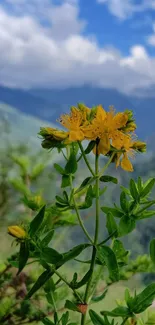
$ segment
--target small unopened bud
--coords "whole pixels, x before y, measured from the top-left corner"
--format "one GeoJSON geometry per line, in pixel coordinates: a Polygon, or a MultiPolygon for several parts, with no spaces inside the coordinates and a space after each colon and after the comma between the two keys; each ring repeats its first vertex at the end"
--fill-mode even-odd
{"type": "Polygon", "coordinates": [[[128,115],[128,121],[131,121],[133,118],[133,111],[128,109],[127,109],[123,112],[128,115]]]}
{"type": "Polygon", "coordinates": [[[131,121],[132,122],[127,123],[126,127],[123,129],[125,132],[132,132],[136,130],[137,126],[135,122],[131,121]]]}
{"type": "Polygon", "coordinates": [[[146,152],[146,143],[144,142],[139,141],[135,141],[133,144],[133,149],[134,149],[140,152],[146,152]]]}
{"type": "Polygon", "coordinates": [[[19,239],[24,239],[27,235],[24,229],[20,227],[15,225],[16,226],[12,226],[8,227],[8,233],[12,236],[19,239]]]}
{"type": "Polygon", "coordinates": [[[86,314],[88,306],[87,304],[78,304],[77,307],[80,313],[85,314],[86,314]]]}
{"type": "Polygon", "coordinates": [[[58,141],[62,141],[66,139],[68,137],[69,133],[64,131],[58,130],[54,130],[53,133],[53,138],[58,141]]]}

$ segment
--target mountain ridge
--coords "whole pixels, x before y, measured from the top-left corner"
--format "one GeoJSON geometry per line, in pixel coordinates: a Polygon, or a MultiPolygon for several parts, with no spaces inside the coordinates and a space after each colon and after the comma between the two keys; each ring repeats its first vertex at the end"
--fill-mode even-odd
{"type": "Polygon", "coordinates": [[[127,108],[133,110],[138,127],[136,134],[144,140],[153,135],[155,132],[154,122],[155,118],[155,112],[154,108],[155,102],[155,97],[149,97],[141,98],[133,96],[128,96],[114,89],[106,88],[99,88],[87,86],[77,87],[72,87],[64,89],[35,89],[25,90],[8,88],[0,85],[0,102],[2,102],[16,108],[21,112],[48,122],[46,124],[52,123],[57,124],[56,121],[60,115],[69,111],[70,106],[77,105],[78,102],[82,102],[89,107],[96,105],[101,104],[108,110],[109,105],[114,105],[117,111],[121,111],[127,108]]]}

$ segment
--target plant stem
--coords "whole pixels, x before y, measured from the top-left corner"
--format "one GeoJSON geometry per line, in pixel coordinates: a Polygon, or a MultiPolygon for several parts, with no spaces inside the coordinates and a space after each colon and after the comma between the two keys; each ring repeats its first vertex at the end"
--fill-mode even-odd
{"type": "Polygon", "coordinates": [[[125,318],[121,324],[121,325],[125,325],[125,324],[129,317],[128,316],[126,317],[125,318]]]}
{"type": "MultiPolygon", "coordinates": [[[[97,253],[96,248],[98,242],[99,226],[99,158],[98,151],[98,147],[96,144],[96,150],[95,167],[96,185],[96,218],[95,233],[93,250],[92,254],[92,258],[90,268],[91,274],[92,274],[87,284],[84,298],[85,304],[88,304],[90,293],[91,286],[93,277],[94,267],[95,267],[96,253],[97,253]]],[[[86,313],[82,315],[81,320],[81,325],[85,325],[86,321],[86,317],[87,313],[86,313]]]]}
{"type": "MultiPolygon", "coordinates": [[[[78,207],[76,203],[75,197],[74,196],[74,192],[73,193],[73,198],[72,198],[75,211],[80,225],[83,230],[83,231],[88,239],[91,243],[92,245],[94,244],[93,241],[85,227],[80,215],[79,210],[78,212],[78,207]]],[[[73,187],[72,180],[72,175],[69,176],[70,180],[70,185],[71,191],[74,191],[73,187]]],[[[67,156],[69,159],[69,147],[65,148],[67,149],[67,156]]]]}
{"type": "Polygon", "coordinates": [[[84,159],[87,166],[92,175],[95,176],[95,174],[93,170],[90,165],[85,153],[85,152],[81,143],[81,142],[78,141],[78,144],[84,159]]]}
{"type": "Polygon", "coordinates": [[[110,239],[113,237],[116,232],[116,230],[112,232],[106,239],[99,243],[99,247],[100,246],[104,244],[110,239]]]}
{"type": "Polygon", "coordinates": [[[80,215],[80,213],[79,213],[77,205],[73,194],[73,202],[75,211],[80,225],[83,230],[83,231],[88,239],[91,243],[93,245],[94,245],[93,241],[85,227],[80,215]]]}
{"type": "Polygon", "coordinates": [[[58,313],[57,309],[56,304],[52,290],[51,291],[50,293],[52,300],[54,311],[55,314],[56,312],[58,323],[59,321],[58,317],[58,313]]]}
{"type": "Polygon", "coordinates": [[[112,161],[113,158],[115,154],[116,153],[112,153],[111,157],[110,158],[103,168],[100,172],[99,174],[99,178],[103,175],[105,171],[108,167],[112,161]]]}
{"type": "Polygon", "coordinates": [[[70,288],[71,288],[74,293],[77,298],[78,296],[78,298],[82,304],[83,302],[83,300],[82,299],[76,290],[71,287],[69,282],[56,270],[54,270],[54,272],[66,285],[70,288]]]}

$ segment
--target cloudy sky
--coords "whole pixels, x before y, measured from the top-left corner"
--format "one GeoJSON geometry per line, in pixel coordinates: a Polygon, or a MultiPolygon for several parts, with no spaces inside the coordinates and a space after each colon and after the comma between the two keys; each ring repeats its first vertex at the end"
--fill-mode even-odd
{"type": "Polygon", "coordinates": [[[63,87],[87,84],[104,87],[114,87],[126,93],[132,93],[135,88],[142,87],[149,87],[155,84],[155,0],[0,0],[0,84],[5,86],[22,88],[43,87],[63,87]]]}

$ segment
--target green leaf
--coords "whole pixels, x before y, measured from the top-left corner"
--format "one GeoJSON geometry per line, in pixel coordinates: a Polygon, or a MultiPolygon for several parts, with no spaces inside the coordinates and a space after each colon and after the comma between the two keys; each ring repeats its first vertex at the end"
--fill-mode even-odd
{"type": "Polygon", "coordinates": [[[41,274],[36,282],[31,289],[27,295],[25,299],[28,299],[32,297],[34,293],[36,293],[50,278],[53,274],[54,273],[50,270],[47,270],[45,271],[41,274]]]}
{"type": "Polygon", "coordinates": [[[89,185],[91,182],[92,184],[93,179],[96,179],[93,177],[87,177],[81,184],[79,188],[75,191],[75,194],[79,192],[85,187],[89,185]]]}
{"type": "Polygon", "coordinates": [[[64,175],[66,174],[65,170],[59,165],[56,163],[55,162],[54,167],[59,174],[64,175]]]}
{"type": "Polygon", "coordinates": [[[94,302],[98,302],[104,299],[108,291],[108,289],[106,289],[100,296],[92,297],[91,301],[92,300],[94,302]]]}
{"type": "Polygon", "coordinates": [[[73,281],[71,283],[71,287],[77,289],[79,289],[80,288],[88,282],[92,274],[92,272],[93,271],[89,270],[88,271],[81,280],[82,281],[76,282],[74,278],[73,281]]]}
{"type": "Polygon", "coordinates": [[[115,239],[113,243],[113,244],[112,248],[115,254],[117,259],[125,262],[127,261],[128,255],[129,252],[125,250],[125,249],[122,242],[120,240],[116,239],[115,239]]]}
{"type": "Polygon", "coordinates": [[[62,325],[67,325],[69,318],[69,312],[68,311],[64,314],[63,314],[61,319],[62,325]]]}
{"type": "Polygon", "coordinates": [[[66,205],[66,201],[62,198],[60,196],[56,195],[56,197],[55,197],[57,201],[63,205],[66,205]]]}
{"type": "Polygon", "coordinates": [[[100,316],[94,311],[90,309],[89,312],[90,317],[93,324],[96,325],[105,325],[105,323],[103,319],[104,318],[100,318],[102,317],[100,316]]]}
{"type": "MultiPolygon", "coordinates": [[[[99,195],[101,196],[106,192],[107,188],[107,186],[104,187],[104,188],[99,191],[99,195]]],[[[93,190],[94,192],[94,189],[93,190]]]]}
{"type": "Polygon", "coordinates": [[[53,278],[50,278],[46,283],[44,287],[44,291],[47,293],[49,293],[54,292],[56,288],[55,285],[53,278]]]}
{"type": "Polygon", "coordinates": [[[111,176],[105,175],[103,176],[101,176],[100,179],[101,182],[111,182],[115,184],[119,183],[118,182],[117,178],[111,176]]]}
{"type": "Polygon", "coordinates": [[[26,240],[25,242],[21,242],[20,246],[19,259],[19,264],[18,271],[17,275],[22,271],[26,264],[29,257],[29,250],[28,243],[26,240]]]}
{"type": "Polygon", "coordinates": [[[57,325],[58,323],[58,315],[56,311],[54,313],[54,323],[57,325]]]}
{"type": "Polygon", "coordinates": [[[65,167],[65,170],[66,174],[74,174],[77,170],[77,162],[75,154],[72,152],[71,153],[69,159],[65,167]]]}
{"type": "Polygon", "coordinates": [[[125,214],[120,210],[115,208],[105,207],[101,207],[101,210],[106,214],[110,212],[112,213],[114,217],[120,218],[125,214]]]}
{"type": "Polygon", "coordinates": [[[120,197],[120,203],[121,207],[124,212],[128,212],[128,203],[125,192],[123,191],[122,190],[120,197]]]}
{"type": "Polygon", "coordinates": [[[18,268],[19,266],[19,262],[17,261],[12,260],[10,261],[9,259],[9,262],[13,267],[18,268]]]}
{"type": "Polygon", "coordinates": [[[124,216],[120,219],[118,231],[119,231],[119,237],[123,236],[131,232],[135,229],[135,226],[136,224],[134,219],[126,215],[124,216]]]}
{"type": "Polygon", "coordinates": [[[73,226],[78,224],[77,220],[77,216],[74,214],[64,214],[64,213],[63,211],[64,216],[63,214],[55,224],[55,227],[61,226],[65,227],[63,226],[73,226]]]}
{"type": "Polygon", "coordinates": [[[76,305],[72,302],[68,300],[66,300],[65,307],[65,308],[70,310],[79,312],[79,311],[76,305]]]}
{"type": "Polygon", "coordinates": [[[110,316],[113,317],[125,317],[129,316],[128,317],[132,315],[132,314],[129,309],[129,308],[122,306],[118,306],[120,307],[117,307],[113,310],[111,312],[109,311],[102,311],[101,314],[104,315],[110,316]]]}
{"type": "Polygon", "coordinates": [[[44,325],[54,325],[54,323],[46,317],[46,318],[43,319],[42,322],[44,325]]]}
{"type": "Polygon", "coordinates": [[[146,211],[142,213],[142,214],[137,216],[138,218],[138,220],[149,218],[153,216],[155,216],[155,210],[149,210],[151,211],[146,211]]]}
{"type": "Polygon", "coordinates": [[[44,218],[45,210],[45,206],[43,206],[40,210],[39,212],[31,222],[30,225],[29,232],[30,236],[32,236],[38,231],[42,224],[44,218]]]}
{"type": "Polygon", "coordinates": [[[155,183],[155,178],[150,178],[152,179],[149,179],[146,186],[144,186],[143,191],[142,189],[140,197],[143,198],[147,196],[151,191],[155,183]]]}
{"type": "Polygon", "coordinates": [[[45,247],[48,246],[48,245],[52,239],[54,234],[54,229],[53,229],[51,230],[50,230],[42,240],[41,243],[41,247],[45,247]]]}
{"type": "Polygon", "coordinates": [[[142,313],[144,311],[150,306],[151,306],[153,301],[155,297],[155,283],[152,283],[143,290],[140,294],[136,295],[137,296],[133,299],[132,306],[132,311],[136,314],[142,313]]]}
{"type": "Polygon", "coordinates": [[[143,188],[143,183],[141,177],[138,177],[138,181],[137,184],[139,192],[140,194],[143,188]]]}
{"type": "Polygon", "coordinates": [[[29,196],[31,194],[30,191],[22,181],[23,180],[13,179],[11,180],[10,181],[10,182],[16,190],[25,195],[25,196],[29,196]]]}
{"type": "Polygon", "coordinates": [[[48,263],[53,264],[55,264],[61,261],[63,257],[63,255],[59,253],[54,249],[52,248],[46,247],[45,249],[44,247],[41,253],[41,258],[48,263]]]}
{"type": "Polygon", "coordinates": [[[69,201],[69,198],[67,192],[65,191],[63,191],[63,196],[66,203],[70,202],[69,201]]]}
{"type": "Polygon", "coordinates": [[[39,164],[37,165],[36,165],[33,169],[31,173],[31,177],[30,175],[31,180],[36,180],[39,175],[44,171],[45,167],[45,165],[43,164],[39,164]]]}
{"type": "Polygon", "coordinates": [[[70,260],[75,258],[79,255],[80,255],[82,251],[88,247],[90,247],[90,245],[88,244],[81,244],[79,245],[74,247],[74,248],[63,254],[62,253],[63,257],[63,262],[65,263],[70,260]]]}
{"type": "Polygon", "coordinates": [[[152,239],[150,243],[150,256],[153,263],[155,264],[155,239],[152,239]]]}
{"type": "Polygon", "coordinates": [[[86,155],[90,153],[94,148],[96,144],[96,141],[92,140],[93,141],[90,141],[86,149],[85,148],[85,153],[86,155]]]}
{"type": "Polygon", "coordinates": [[[85,202],[77,207],[80,209],[87,209],[92,206],[94,195],[92,186],[90,185],[88,189],[86,194],[85,201],[85,202]]]}
{"type": "Polygon", "coordinates": [[[70,186],[70,176],[68,175],[62,175],[61,189],[62,188],[64,188],[70,186]]]}
{"type": "Polygon", "coordinates": [[[115,282],[119,281],[119,270],[117,261],[116,256],[112,249],[109,247],[105,245],[98,247],[98,257],[100,261],[104,264],[105,263],[107,267],[109,272],[109,276],[112,281],[115,282]]]}
{"type": "Polygon", "coordinates": [[[110,212],[109,212],[106,217],[107,217],[106,220],[106,225],[109,235],[112,235],[113,234],[112,238],[113,237],[117,237],[118,233],[118,229],[117,224],[114,218],[112,213],[110,212]]]}
{"type": "Polygon", "coordinates": [[[139,199],[139,195],[135,181],[132,179],[130,181],[130,192],[134,200],[138,201],[139,199]]]}

